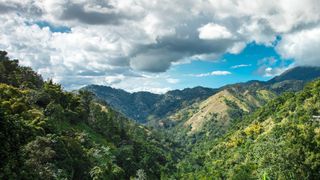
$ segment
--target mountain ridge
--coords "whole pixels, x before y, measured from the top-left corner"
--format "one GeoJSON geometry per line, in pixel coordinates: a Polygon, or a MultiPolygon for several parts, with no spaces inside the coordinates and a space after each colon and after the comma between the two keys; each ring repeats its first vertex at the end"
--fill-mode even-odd
{"type": "Polygon", "coordinates": [[[149,120],[155,118],[160,118],[166,115],[171,112],[165,111],[170,107],[173,111],[183,107],[189,105],[195,101],[205,99],[216,91],[216,89],[202,87],[198,86],[193,88],[186,88],[182,90],[175,90],[169,91],[164,94],[156,94],[148,92],[136,92],[130,93],[125,91],[121,89],[116,89],[108,86],[94,85],[90,85],[83,88],[92,92],[99,98],[106,101],[107,103],[126,115],[130,118],[142,123],[145,123],[149,120]],[[134,110],[130,109],[134,107],[134,110]]]}
{"type": "Polygon", "coordinates": [[[191,88],[186,88],[182,90],[172,90],[162,94],[156,94],[149,92],[143,91],[130,93],[122,89],[113,88],[109,86],[95,85],[89,85],[83,88],[92,92],[99,98],[105,101],[110,105],[121,112],[128,117],[141,123],[146,123],[150,121],[159,120],[171,115],[180,109],[182,109],[198,101],[202,101],[220,91],[230,88],[237,87],[242,89],[247,88],[259,90],[260,89],[265,89],[273,92],[277,94],[280,94],[285,91],[292,91],[294,92],[302,89],[305,83],[317,78],[320,77],[320,67],[313,67],[309,66],[303,67],[297,66],[286,71],[282,74],[267,81],[251,80],[249,81],[226,85],[219,88],[214,88],[198,86],[191,88]],[[305,71],[309,73],[300,73],[305,71]]]}

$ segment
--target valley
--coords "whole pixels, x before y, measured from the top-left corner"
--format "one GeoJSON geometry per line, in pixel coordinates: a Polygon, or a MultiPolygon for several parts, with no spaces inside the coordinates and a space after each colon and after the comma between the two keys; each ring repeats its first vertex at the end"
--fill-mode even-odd
{"type": "Polygon", "coordinates": [[[0,56],[0,105],[1,131],[0,142],[3,146],[1,150],[0,179],[7,179],[78,179],[208,179],[318,179],[320,164],[320,125],[312,118],[320,115],[320,73],[320,67],[295,67],[268,81],[252,81],[227,85],[216,89],[199,87],[170,91],[164,94],[155,94],[148,92],[140,92],[132,93],[106,86],[90,85],[73,92],[65,91],[60,85],[49,80],[45,81],[30,68],[19,65],[19,61],[8,58],[6,52],[1,51],[0,56]]]}

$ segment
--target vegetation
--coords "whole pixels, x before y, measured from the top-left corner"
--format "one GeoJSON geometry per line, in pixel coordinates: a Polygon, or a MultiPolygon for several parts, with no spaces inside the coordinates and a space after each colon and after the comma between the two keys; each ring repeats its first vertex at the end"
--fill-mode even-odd
{"type": "Polygon", "coordinates": [[[183,90],[178,90],[170,91],[164,94],[155,94],[148,92],[143,92],[129,93],[119,89],[115,89],[107,86],[89,85],[82,89],[84,89],[94,93],[98,98],[103,100],[119,111],[124,114],[128,117],[140,123],[156,124],[158,120],[166,117],[172,114],[176,111],[180,109],[188,106],[194,103],[205,99],[212,95],[216,91],[215,89],[199,87],[192,88],[188,88],[183,90]]]}
{"type": "Polygon", "coordinates": [[[110,108],[104,103],[95,100],[91,92],[80,90],[77,94],[63,91],[60,85],[49,81],[44,82],[41,77],[28,68],[19,66],[17,60],[9,60],[5,52],[1,52],[0,67],[1,74],[0,85],[0,141],[2,145],[0,151],[0,179],[120,179],[127,179],[137,177],[145,177],[149,179],[158,179],[174,169],[168,162],[174,163],[175,159],[170,147],[170,140],[162,138],[162,135],[143,126],[134,123],[110,108]]]}
{"type": "Polygon", "coordinates": [[[319,80],[307,85],[304,90],[298,93],[287,93],[271,101],[253,114],[246,117],[239,123],[229,130],[228,134],[218,139],[213,140],[209,140],[197,146],[201,148],[195,148],[186,159],[179,163],[179,177],[183,179],[199,179],[207,177],[214,177],[218,179],[319,179],[320,175],[319,171],[320,167],[320,137],[319,133],[320,123],[317,117],[320,113],[320,82],[319,80]],[[193,162],[192,164],[187,162],[193,162]]]}
{"type": "Polygon", "coordinates": [[[29,68],[20,66],[18,60],[9,60],[6,52],[0,51],[0,179],[265,179],[320,179],[320,79],[310,83],[301,91],[297,92],[305,83],[315,78],[318,72],[315,68],[307,74],[305,79],[297,74],[302,69],[292,70],[266,83],[256,81],[226,86],[218,90],[200,88],[188,89],[180,91],[171,91],[164,95],[156,95],[144,92],[129,94],[123,91],[112,89],[97,92],[98,99],[92,92],[86,90],[96,91],[97,87],[88,87],[73,93],[64,91],[61,86],[49,80],[45,81],[36,73],[29,68]],[[118,108],[125,114],[141,122],[148,120],[153,128],[142,125],[132,121],[116,111],[98,97],[105,96],[112,102],[114,108],[118,108]],[[118,93],[125,95],[123,99],[119,99],[114,95],[118,93]],[[291,92],[282,93],[287,90],[291,92]]]}

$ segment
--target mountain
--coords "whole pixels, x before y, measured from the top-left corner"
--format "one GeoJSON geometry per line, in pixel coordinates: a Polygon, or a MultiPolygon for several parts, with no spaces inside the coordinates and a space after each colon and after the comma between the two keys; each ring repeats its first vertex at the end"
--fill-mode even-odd
{"type": "Polygon", "coordinates": [[[118,89],[114,89],[109,87],[92,85],[85,88],[93,93],[116,109],[123,113],[126,116],[166,132],[169,137],[182,144],[187,145],[186,149],[191,148],[194,143],[216,138],[220,137],[229,131],[229,128],[237,124],[246,115],[252,113],[257,109],[264,105],[269,101],[285,92],[296,92],[302,90],[305,84],[310,81],[318,78],[320,74],[320,68],[316,67],[295,67],[268,81],[257,81],[255,80],[246,82],[227,85],[217,89],[199,87],[180,90],[170,91],[163,95],[159,95],[146,92],[129,93],[118,89]]]}
{"type": "Polygon", "coordinates": [[[108,103],[108,104],[128,117],[137,121],[141,123],[145,123],[148,121],[162,118],[169,115],[177,110],[187,106],[195,102],[205,99],[210,96],[216,91],[215,89],[200,87],[191,88],[187,88],[183,90],[178,90],[170,91],[164,94],[155,94],[148,92],[140,92],[130,93],[120,89],[117,89],[106,86],[93,85],[89,85],[82,89],[84,89],[93,92],[97,97],[103,100],[108,103]]]}
{"type": "Polygon", "coordinates": [[[268,83],[274,83],[291,80],[310,81],[320,77],[320,67],[309,67],[305,66],[307,67],[295,67],[290,69],[286,71],[280,75],[275,77],[268,81],[268,83]]]}
{"type": "MultiPolygon", "coordinates": [[[[215,94],[226,89],[235,88],[248,89],[253,92],[262,90],[269,91],[278,95],[284,92],[290,91],[295,92],[301,90],[306,83],[319,77],[320,77],[320,67],[295,67],[268,81],[250,81],[243,83],[238,83],[224,86],[220,88],[216,89],[200,87],[190,88],[182,90],[176,90],[170,91],[164,94],[155,94],[148,92],[140,92],[130,93],[120,89],[117,89],[106,86],[90,85],[83,88],[94,93],[99,98],[105,101],[111,106],[122,113],[126,116],[141,123],[147,123],[153,126],[159,126],[158,122],[164,125],[164,120],[185,108],[196,106],[194,104],[205,100],[215,94]]],[[[173,122],[169,122],[170,125],[173,122]]]]}
{"type": "Polygon", "coordinates": [[[65,92],[60,85],[43,79],[30,68],[20,66],[18,60],[10,60],[5,52],[0,51],[0,144],[0,179],[266,179],[320,179],[320,157],[320,80],[309,81],[317,78],[317,68],[309,67],[295,68],[267,82],[255,81],[234,84],[215,89],[200,87],[171,91],[161,95],[144,92],[131,93],[108,87],[92,85],[75,92],[65,92]],[[148,124],[140,124],[127,118],[128,114],[135,118],[148,124]],[[304,71],[313,71],[312,75],[298,74],[304,71]],[[117,112],[114,108],[122,109],[122,113],[117,112]],[[108,103],[98,98],[107,98],[108,103]]]}
{"type": "Polygon", "coordinates": [[[81,90],[76,93],[63,91],[61,85],[48,81],[43,81],[41,77],[29,68],[20,66],[17,60],[10,60],[5,53],[0,51],[0,142],[1,146],[0,153],[0,179],[127,179],[138,178],[159,179],[175,169],[173,165],[179,156],[176,152],[180,149],[169,139],[165,138],[162,133],[153,130],[129,120],[102,101],[95,100],[92,93],[81,90]]]}
{"type": "MultiPolygon", "coordinates": [[[[281,78],[283,81],[264,82],[262,81],[250,81],[243,83],[238,83],[224,86],[220,88],[213,94],[205,100],[199,101],[176,111],[170,115],[158,120],[150,121],[148,124],[166,132],[170,138],[184,145],[188,152],[194,148],[194,146],[222,137],[234,126],[241,122],[243,118],[249,114],[251,114],[271,100],[284,93],[285,92],[297,92],[303,89],[304,85],[309,82],[311,77],[307,78],[300,78],[296,77],[297,80],[281,78]]],[[[299,72],[298,70],[302,69],[311,71],[318,68],[311,67],[299,68],[291,69],[290,73],[299,72]]],[[[316,75],[311,78],[318,79],[316,75]]]]}
{"type": "MultiPolygon", "coordinates": [[[[183,127],[187,128],[190,130],[188,134],[196,133],[202,130],[203,126],[207,123],[216,123],[213,127],[218,126],[221,128],[228,127],[232,120],[242,117],[245,114],[252,112],[259,107],[260,107],[273,98],[277,96],[270,91],[264,90],[262,89],[257,91],[250,89],[247,90],[239,88],[233,87],[231,88],[227,88],[211,96],[205,100],[194,104],[173,114],[173,115],[166,119],[167,123],[171,121],[178,123],[183,124],[183,127]]],[[[163,125],[165,122],[162,122],[163,125]]]]}
{"type": "Polygon", "coordinates": [[[279,94],[283,92],[290,91],[294,92],[298,91],[302,89],[306,83],[319,78],[320,76],[320,67],[295,67],[286,71],[280,75],[275,77],[270,80],[266,82],[267,86],[275,92],[279,94]]]}
{"type": "Polygon", "coordinates": [[[235,126],[229,130],[227,134],[218,139],[208,139],[204,142],[197,144],[190,154],[176,166],[180,167],[178,177],[182,179],[200,179],[208,177],[214,177],[217,179],[319,179],[320,159],[320,128],[319,124],[320,106],[320,79],[307,85],[301,92],[293,93],[286,93],[270,101],[253,113],[245,117],[235,126]]]}

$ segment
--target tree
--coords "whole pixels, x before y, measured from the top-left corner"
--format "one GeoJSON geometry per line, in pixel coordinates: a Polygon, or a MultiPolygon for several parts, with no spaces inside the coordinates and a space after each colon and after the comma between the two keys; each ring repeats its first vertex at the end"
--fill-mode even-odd
{"type": "Polygon", "coordinates": [[[147,180],[147,176],[144,170],[142,169],[138,169],[136,175],[137,176],[133,179],[136,180],[147,180]]]}

